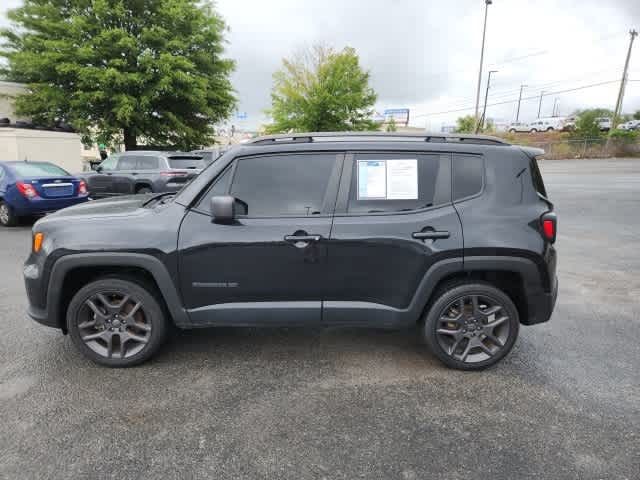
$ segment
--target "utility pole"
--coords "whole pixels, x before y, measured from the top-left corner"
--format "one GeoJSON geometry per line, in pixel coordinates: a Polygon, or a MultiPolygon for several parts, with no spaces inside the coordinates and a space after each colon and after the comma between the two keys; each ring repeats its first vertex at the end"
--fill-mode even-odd
{"type": "Polygon", "coordinates": [[[556,117],[559,112],[559,99],[555,97],[554,104],[552,115],[554,117],[556,117]]]}
{"type": "Polygon", "coordinates": [[[483,112],[479,122],[478,121],[476,125],[476,129],[475,133],[479,133],[479,130],[484,130],[485,126],[486,115],[488,96],[489,88],[490,90],[491,74],[499,72],[496,70],[492,70],[488,72],[488,76],[485,95],[483,112]]]}
{"type": "Polygon", "coordinates": [[[626,58],[622,77],[620,87],[612,120],[611,131],[615,128],[617,124],[617,120],[621,113],[626,85],[627,81],[627,76],[630,59],[633,45],[635,38],[639,33],[634,29],[629,31],[630,35],[630,40],[626,58]]]}
{"type": "Polygon", "coordinates": [[[540,118],[541,110],[542,101],[544,93],[544,91],[541,91],[540,95],[539,104],[538,113],[537,117],[540,118]]]}
{"type": "Polygon", "coordinates": [[[483,61],[485,42],[488,11],[488,6],[492,4],[492,0],[485,0],[485,5],[484,24],[483,29],[481,49],[480,60],[480,64],[478,77],[476,98],[475,109],[475,114],[474,116],[477,126],[478,122],[479,105],[481,85],[483,65],[483,61]]]}
{"type": "Polygon", "coordinates": [[[519,120],[520,106],[522,97],[523,89],[528,86],[526,85],[521,85],[520,90],[517,108],[516,121],[517,123],[519,120]]]}

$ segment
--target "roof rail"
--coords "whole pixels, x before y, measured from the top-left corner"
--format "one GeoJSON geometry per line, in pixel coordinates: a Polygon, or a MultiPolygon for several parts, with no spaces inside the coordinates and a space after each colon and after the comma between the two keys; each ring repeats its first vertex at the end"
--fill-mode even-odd
{"type": "Polygon", "coordinates": [[[487,145],[507,146],[511,144],[500,138],[491,136],[479,135],[455,134],[406,133],[402,132],[313,132],[309,133],[284,134],[264,136],[247,141],[243,145],[256,146],[261,145],[324,142],[339,142],[364,140],[369,141],[422,141],[432,143],[457,143],[487,145]]]}

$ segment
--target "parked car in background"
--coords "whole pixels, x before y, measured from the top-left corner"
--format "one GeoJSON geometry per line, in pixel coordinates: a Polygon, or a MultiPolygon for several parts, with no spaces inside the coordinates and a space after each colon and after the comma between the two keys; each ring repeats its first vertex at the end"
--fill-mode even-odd
{"type": "Polygon", "coordinates": [[[599,117],[595,119],[595,121],[598,125],[600,131],[609,131],[612,127],[612,119],[609,117],[599,117]]]}
{"type": "Polygon", "coordinates": [[[21,217],[38,216],[59,210],[88,200],[88,191],[84,181],[71,175],[60,167],[48,162],[0,162],[0,223],[4,226],[14,226],[21,217]]]}
{"type": "Polygon", "coordinates": [[[508,125],[508,132],[512,133],[519,132],[529,132],[530,130],[528,123],[520,122],[514,122],[508,125]]]}
{"type": "Polygon", "coordinates": [[[640,120],[630,120],[617,126],[618,129],[625,130],[636,130],[640,129],[640,120]]]}
{"type": "Polygon", "coordinates": [[[227,151],[229,147],[217,147],[215,148],[191,151],[192,154],[197,155],[202,157],[204,161],[208,164],[213,163],[217,159],[225,152],[227,151]]]}
{"type": "Polygon", "coordinates": [[[562,130],[563,131],[571,131],[575,130],[576,126],[576,118],[575,116],[566,117],[563,123],[562,130]]]}
{"type": "Polygon", "coordinates": [[[82,175],[86,180],[88,189],[92,198],[97,198],[130,194],[145,194],[155,192],[176,192],[199,174],[207,165],[202,156],[189,153],[152,151],[130,151],[113,154],[105,160],[92,172],[86,172],[82,175]]]}
{"type": "Polygon", "coordinates": [[[557,130],[555,131],[559,131],[563,129],[565,120],[563,117],[548,117],[544,118],[539,118],[530,123],[529,124],[529,132],[533,133],[547,131],[547,132],[557,130]]]}

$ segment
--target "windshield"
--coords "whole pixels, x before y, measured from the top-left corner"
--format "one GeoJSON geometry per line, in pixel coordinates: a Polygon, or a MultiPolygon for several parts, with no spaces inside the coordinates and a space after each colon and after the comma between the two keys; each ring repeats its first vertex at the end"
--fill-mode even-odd
{"type": "Polygon", "coordinates": [[[15,163],[11,165],[14,171],[21,177],[57,176],[69,176],[69,173],[54,164],[46,163],[31,163],[25,162],[23,163],[15,163]]]}
{"type": "Polygon", "coordinates": [[[206,167],[206,163],[201,156],[173,156],[168,158],[169,164],[171,168],[184,169],[202,169],[206,167]]]}

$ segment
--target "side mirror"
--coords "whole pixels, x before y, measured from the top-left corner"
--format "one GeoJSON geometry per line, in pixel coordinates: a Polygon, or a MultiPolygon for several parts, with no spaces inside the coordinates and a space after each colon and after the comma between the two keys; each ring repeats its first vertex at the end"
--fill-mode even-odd
{"type": "Polygon", "coordinates": [[[237,215],[246,215],[248,211],[248,207],[246,203],[231,196],[226,195],[224,196],[213,196],[210,201],[210,210],[213,218],[213,222],[227,224],[233,222],[237,215]]]}
{"type": "Polygon", "coordinates": [[[97,165],[94,170],[99,173],[103,171],[103,167],[101,165],[97,165]]]}

